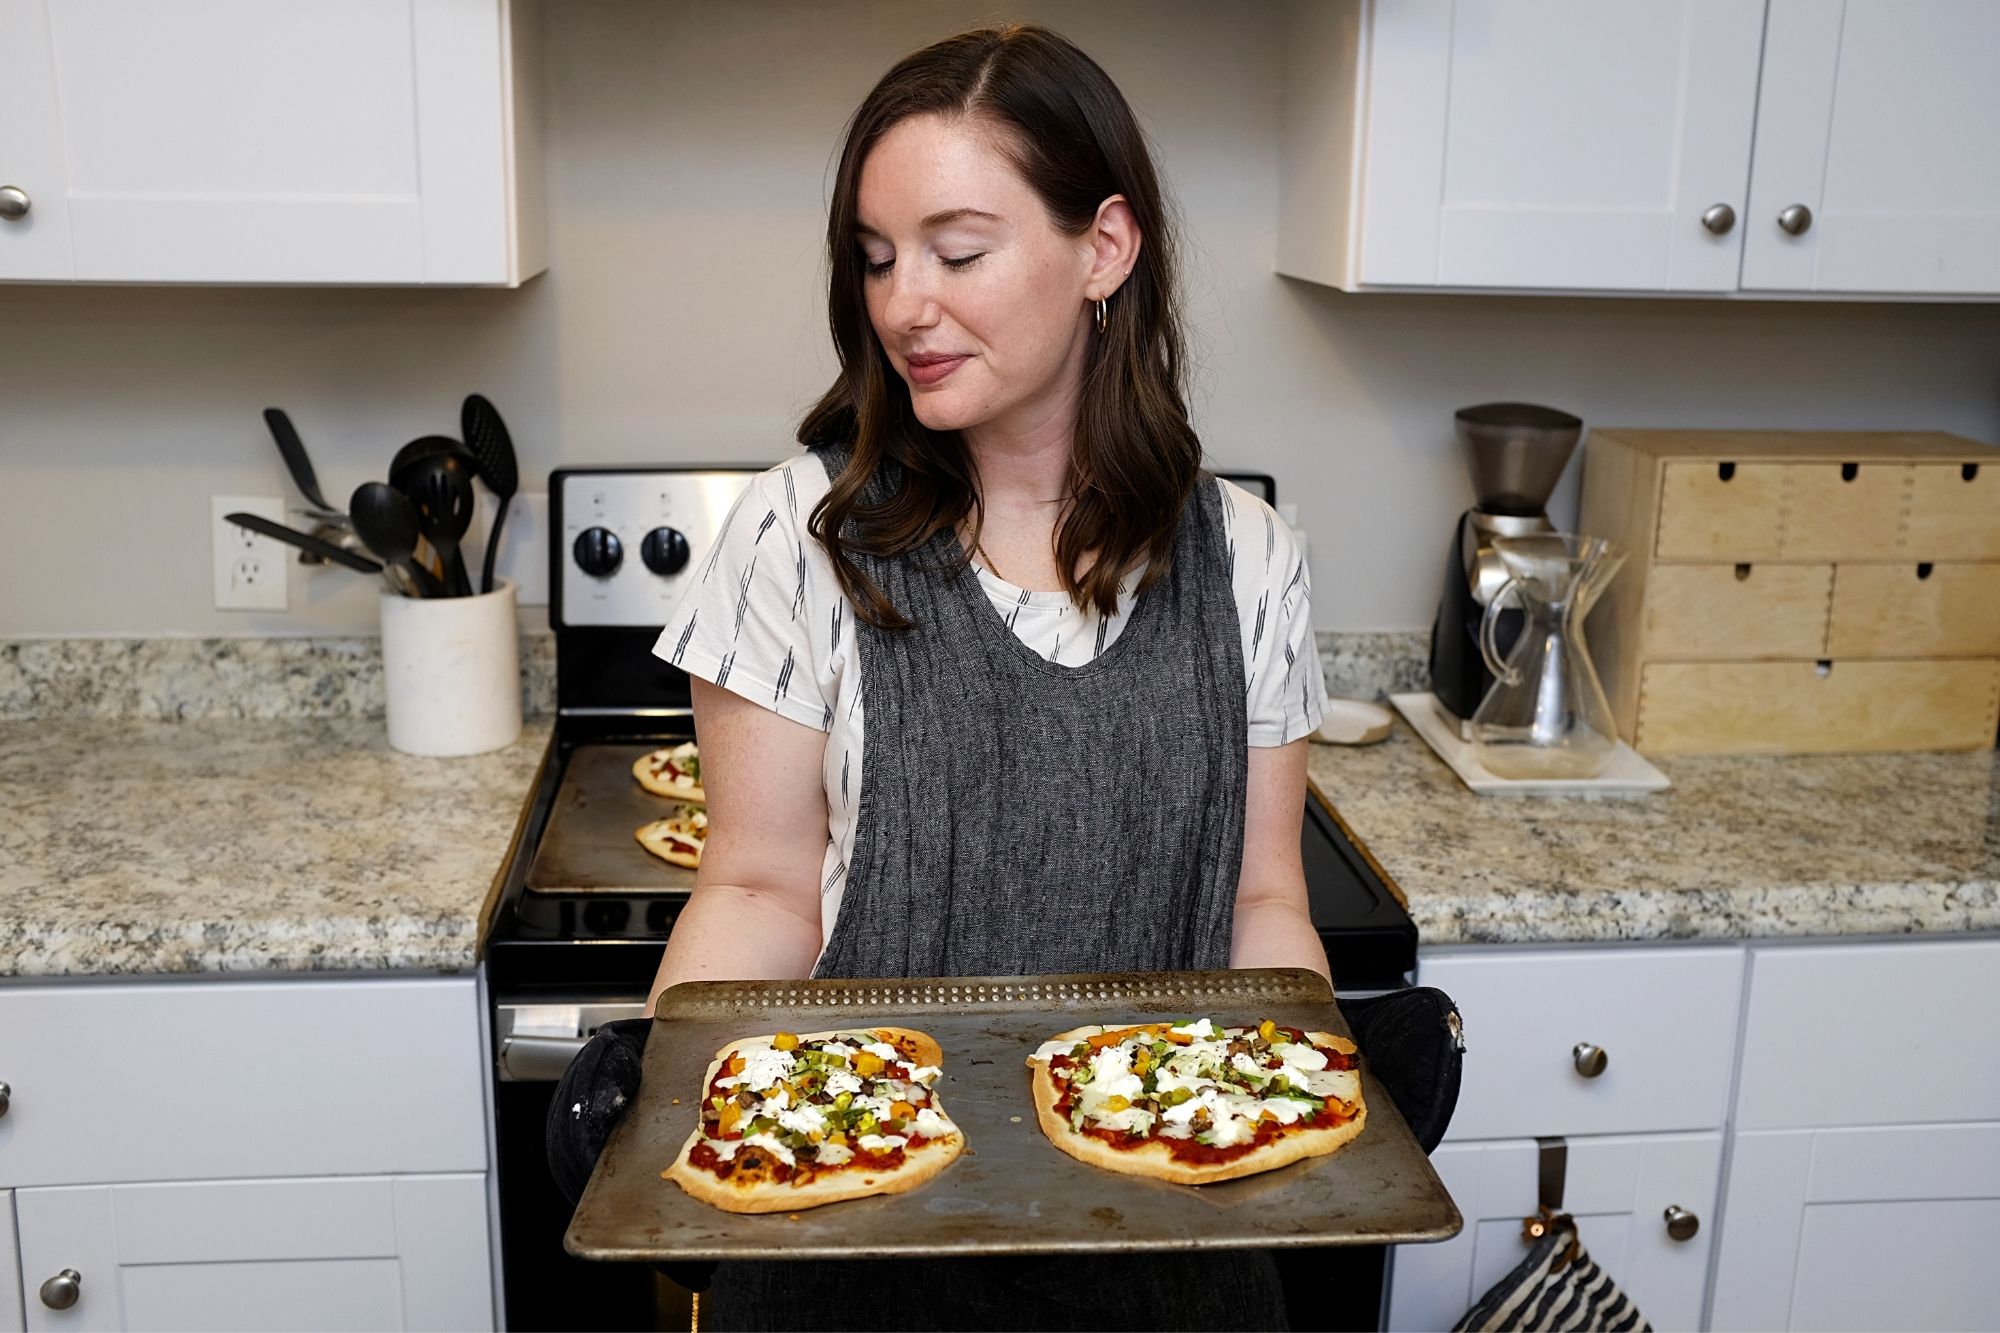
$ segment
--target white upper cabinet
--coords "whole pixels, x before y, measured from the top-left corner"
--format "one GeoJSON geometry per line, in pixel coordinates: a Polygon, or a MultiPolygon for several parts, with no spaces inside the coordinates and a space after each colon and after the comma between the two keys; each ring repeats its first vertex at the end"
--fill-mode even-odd
{"type": "Polygon", "coordinates": [[[1757,120],[1757,153],[1750,181],[1742,286],[1751,290],[1864,294],[2000,295],[2000,80],[1994,77],[2000,46],[2000,6],[1987,0],[1771,0],[1757,120]]]}
{"type": "Polygon", "coordinates": [[[1657,0],[1609,5],[1596,0],[1298,0],[1287,13],[1277,271],[1349,290],[1462,290],[1981,298],[2000,295],[2000,81],[1992,77],[1992,54],[2000,49],[2000,5],[1987,0],[1657,0]]]}
{"type": "Polygon", "coordinates": [[[29,199],[26,217],[0,221],[0,277],[112,282],[516,285],[545,267],[536,99],[536,25],[525,0],[79,0],[0,0],[0,185],[13,185],[29,199]]]}
{"type": "Polygon", "coordinates": [[[48,12],[42,0],[0,0],[0,279],[66,280],[74,277],[67,204],[67,181],[61,143],[53,65],[44,58],[49,46],[48,12]]]}
{"type": "Polygon", "coordinates": [[[1659,0],[1643,5],[1607,5],[1591,0],[1398,0],[1388,4],[1306,2],[1291,14],[1296,36],[1287,49],[1279,271],[1347,288],[1420,287],[1652,291],[1728,291],[1736,287],[1741,232],[1730,223],[1743,211],[1756,98],[1762,8],[1739,0],[1659,0]]]}

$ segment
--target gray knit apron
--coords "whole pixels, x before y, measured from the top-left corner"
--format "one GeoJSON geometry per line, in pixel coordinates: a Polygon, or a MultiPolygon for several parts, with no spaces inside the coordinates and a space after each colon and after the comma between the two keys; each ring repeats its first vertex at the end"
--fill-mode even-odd
{"type": "MultiPolygon", "coordinates": [[[[816,977],[971,976],[1226,968],[1246,817],[1247,705],[1240,627],[1217,483],[1204,473],[1180,519],[1169,572],[1138,598],[1119,637],[1081,667],[1055,665],[1021,642],[987,595],[950,529],[902,557],[854,557],[913,628],[886,632],[856,621],[865,719],[859,817],[844,895],[816,977]]],[[[1015,1259],[723,1264],[702,1312],[716,1328],[1282,1328],[1284,1317],[1275,1268],[1263,1253],[1015,1259]],[[923,1293],[914,1301],[852,1303],[855,1291],[923,1293]]],[[[848,449],[816,449],[831,478],[840,475],[848,449]]],[[[863,490],[864,501],[884,498],[893,483],[878,473],[863,490]]]]}

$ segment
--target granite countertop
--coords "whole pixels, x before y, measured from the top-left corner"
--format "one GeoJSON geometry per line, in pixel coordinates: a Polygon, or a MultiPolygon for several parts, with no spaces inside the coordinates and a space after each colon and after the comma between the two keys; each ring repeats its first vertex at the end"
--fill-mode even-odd
{"type": "Polygon", "coordinates": [[[1404,896],[1424,944],[1749,938],[1965,932],[2000,929],[2000,756],[1995,752],[1814,756],[1683,756],[1655,760],[1675,785],[1663,792],[1625,797],[1475,796],[1399,716],[1390,739],[1371,747],[1312,746],[1310,778],[1404,896]]]}
{"type": "Polygon", "coordinates": [[[309,720],[150,721],[78,719],[0,724],[0,977],[258,971],[451,970],[475,964],[485,906],[549,735],[548,723],[531,721],[516,744],[491,754],[457,759],[421,759],[391,751],[379,717],[309,720]]]}

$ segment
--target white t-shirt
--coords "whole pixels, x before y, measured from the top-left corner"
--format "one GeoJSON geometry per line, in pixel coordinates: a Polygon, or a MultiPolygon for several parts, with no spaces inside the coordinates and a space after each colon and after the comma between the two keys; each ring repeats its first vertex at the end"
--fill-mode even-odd
{"type": "MultiPolygon", "coordinates": [[[[797,722],[827,733],[822,769],[830,821],[821,881],[822,939],[830,938],[845,888],[861,800],[864,718],[854,614],[823,547],[806,530],[807,519],[831,484],[819,457],[806,453],[755,476],[700,563],[654,647],[655,655],[797,722]]],[[[1326,695],[1311,624],[1309,579],[1297,541],[1269,505],[1235,485],[1219,479],[1245,663],[1249,746],[1274,747],[1296,740],[1319,727],[1326,695]]],[[[1016,636],[1047,660],[1066,666],[1084,665],[1115,641],[1129,619],[1134,597],[1122,588],[1116,613],[1106,620],[1094,607],[1080,612],[1064,592],[1030,591],[1010,584],[982,566],[977,578],[1016,636]]]]}

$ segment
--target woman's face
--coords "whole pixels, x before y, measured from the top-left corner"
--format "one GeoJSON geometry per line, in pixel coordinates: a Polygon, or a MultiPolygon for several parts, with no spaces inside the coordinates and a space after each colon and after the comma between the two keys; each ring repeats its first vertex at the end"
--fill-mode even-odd
{"type": "Polygon", "coordinates": [[[1053,225],[1041,201],[996,143],[994,128],[977,120],[926,115],[904,119],[883,136],[862,165],[857,206],[867,305],[875,333],[909,388],[917,419],[933,430],[970,430],[990,425],[1015,434],[1073,422],[1090,324],[1087,287],[1102,280],[1101,245],[1091,235],[1067,237],[1053,225]]]}

